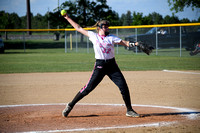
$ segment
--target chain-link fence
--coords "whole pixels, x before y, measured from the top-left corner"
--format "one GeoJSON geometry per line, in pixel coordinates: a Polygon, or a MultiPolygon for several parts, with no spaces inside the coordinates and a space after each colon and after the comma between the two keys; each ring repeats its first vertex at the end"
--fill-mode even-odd
{"type": "MultiPolygon", "coordinates": [[[[161,25],[157,25],[135,26],[126,26],[110,27],[110,34],[115,35],[124,40],[135,41],[141,41],[154,47],[155,48],[152,55],[163,56],[191,56],[191,51],[195,52],[195,48],[197,48],[197,44],[200,44],[200,23],[191,23],[187,24],[183,24],[161,25]]],[[[27,49],[50,48],[63,48],[63,52],[70,53],[74,52],[75,53],[94,53],[92,44],[89,39],[73,29],[53,29],[49,30],[47,29],[43,30],[38,29],[36,30],[32,29],[32,35],[27,35],[26,33],[28,30],[19,29],[17,30],[0,29],[0,33],[4,42],[5,51],[11,49],[24,49],[24,53],[27,49]]],[[[127,47],[116,45],[115,52],[117,54],[136,54],[141,55],[145,53],[143,53],[135,47],[131,49],[127,47]]],[[[89,30],[93,30],[95,33],[95,29],[86,29],[89,30]]],[[[196,56],[199,56],[198,52],[196,56]]]]}

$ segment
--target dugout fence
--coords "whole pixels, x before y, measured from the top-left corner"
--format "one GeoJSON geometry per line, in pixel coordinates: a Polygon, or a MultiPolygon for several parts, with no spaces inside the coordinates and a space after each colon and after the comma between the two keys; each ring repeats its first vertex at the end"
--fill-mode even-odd
{"type": "MultiPolygon", "coordinates": [[[[142,41],[148,44],[153,46],[155,49],[152,54],[158,56],[190,56],[189,53],[194,50],[196,45],[200,43],[200,23],[185,23],[183,24],[174,24],[152,25],[130,26],[110,26],[110,33],[115,35],[125,40],[136,41],[142,41]]],[[[23,49],[25,53],[27,49],[50,48],[59,48],[63,49],[63,52],[68,53],[94,53],[92,44],[89,39],[76,31],[72,28],[68,29],[0,29],[0,33],[4,41],[5,46],[5,51],[12,49],[23,49]],[[28,30],[32,32],[32,36],[27,34],[28,30]]],[[[116,45],[115,50],[116,54],[132,54],[143,55],[143,53],[136,48],[130,49],[124,46],[116,45]]],[[[87,30],[95,30],[95,28],[84,28],[87,30]]],[[[199,55],[196,56],[200,57],[199,55]]]]}

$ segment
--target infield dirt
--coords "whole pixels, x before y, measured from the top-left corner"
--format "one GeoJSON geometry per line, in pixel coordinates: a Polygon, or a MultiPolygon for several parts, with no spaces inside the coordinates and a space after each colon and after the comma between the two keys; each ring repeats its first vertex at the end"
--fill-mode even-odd
{"type": "MultiPolygon", "coordinates": [[[[36,73],[14,74],[0,74],[0,105],[36,104],[61,103],[68,103],[87,82],[92,72],[64,72],[62,73],[36,73]]],[[[168,106],[191,109],[200,112],[200,81],[200,71],[191,71],[198,74],[186,73],[181,73],[158,71],[124,71],[123,73],[129,87],[131,96],[132,104],[149,105],[168,106]]],[[[74,125],[76,126],[76,122],[85,123],[89,123],[85,127],[92,125],[101,126],[100,123],[111,123],[118,124],[122,121],[126,121],[122,125],[126,125],[129,119],[125,118],[125,109],[98,108],[95,113],[91,107],[83,106],[77,106],[77,109],[70,114],[72,116],[88,116],[86,117],[70,117],[70,119],[62,118],[61,112],[64,106],[52,106],[48,109],[44,109],[45,107],[41,109],[37,108],[37,112],[35,116],[33,113],[35,108],[30,107],[24,108],[24,110],[28,110],[23,113],[23,107],[15,111],[11,108],[3,108],[9,110],[7,111],[0,109],[0,131],[19,131],[17,130],[9,130],[13,127],[10,125],[20,125],[19,122],[21,122],[22,127],[15,127],[18,129],[23,127],[26,129],[34,126],[34,122],[40,122],[45,121],[44,125],[46,126],[46,130],[51,130],[51,126],[57,127],[59,129],[60,122],[64,121],[66,122],[75,121],[74,125]],[[105,112],[110,111],[107,115],[116,114],[112,117],[107,117],[102,114],[105,112]],[[85,112],[81,115],[78,108],[84,108],[85,112]],[[25,115],[31,116],[28,119],[23,119],[25,115]],[[12,112],[18,112],[18,115],[13,116],[12,112]],[[56,121],[52,125],[52,119],[56,121]],[[119,118],[117,118],[117,114],[119,114],[119,118]],[[40,113],[41,110],[44,113],[40,113]],[[101,119],[104,122],[100,122],[101,119]]],[[[109,133],[116,132],[120,133],[125,132],[169,132],[200,132],[200,113],[196,113],[194,119],[186,119],[186,115],[175,115],[153,116],[143,118],[131,119],[131,123],[135,123],[138,121],[152,122],[159,119],[161,121],[177,121],[176,123],[169,125],[164,125],[156,127],[140,127],[134,128],[91,131],[83,131],[86,132],[104,132],[109,133]]],[[[98,85],[96,89],[78,103],[96,103],[103,104],[101,103],[114,104],[124,104],[119,90],[109,78],[105,77],[103,81],[98,85]]],[[[135,110],[142,114],[157,113],[157,112],[147,108],[143,109],[135,106],[135,110]]],[[[40,127],[35,127],[36,131],[40,127]]],[[[164,113],[168,111],[163,111],[164,113]]]]}

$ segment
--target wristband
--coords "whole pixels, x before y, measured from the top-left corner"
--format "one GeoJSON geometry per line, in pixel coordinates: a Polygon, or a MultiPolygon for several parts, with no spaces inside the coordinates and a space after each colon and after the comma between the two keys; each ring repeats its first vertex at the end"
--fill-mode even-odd
{"type": "Polygon", "coordinates": [[[136,47],[135,42],[131,42],[130,44],[129,42],[129,47],[134,47],[135,45],[136,47]]]}

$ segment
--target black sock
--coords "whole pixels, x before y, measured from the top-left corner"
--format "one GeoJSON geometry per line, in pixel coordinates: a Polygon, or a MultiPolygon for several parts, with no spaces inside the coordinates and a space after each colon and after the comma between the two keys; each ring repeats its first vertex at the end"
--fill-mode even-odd
{"type": "Polygon", "coordinates": [[[72,109],[76,103],[84,97],[79,91],[76,96],[75,95],[74,99],[68,104],[72,109]]]}
{"type": "Polygon", "coordinates": [[[130,96],[131,95],[126,94],[128,95],[124,95],[123,98],[124,101],[127,109],[127,111],[129,111],[133,110],[131,105],[130,96]]]}

